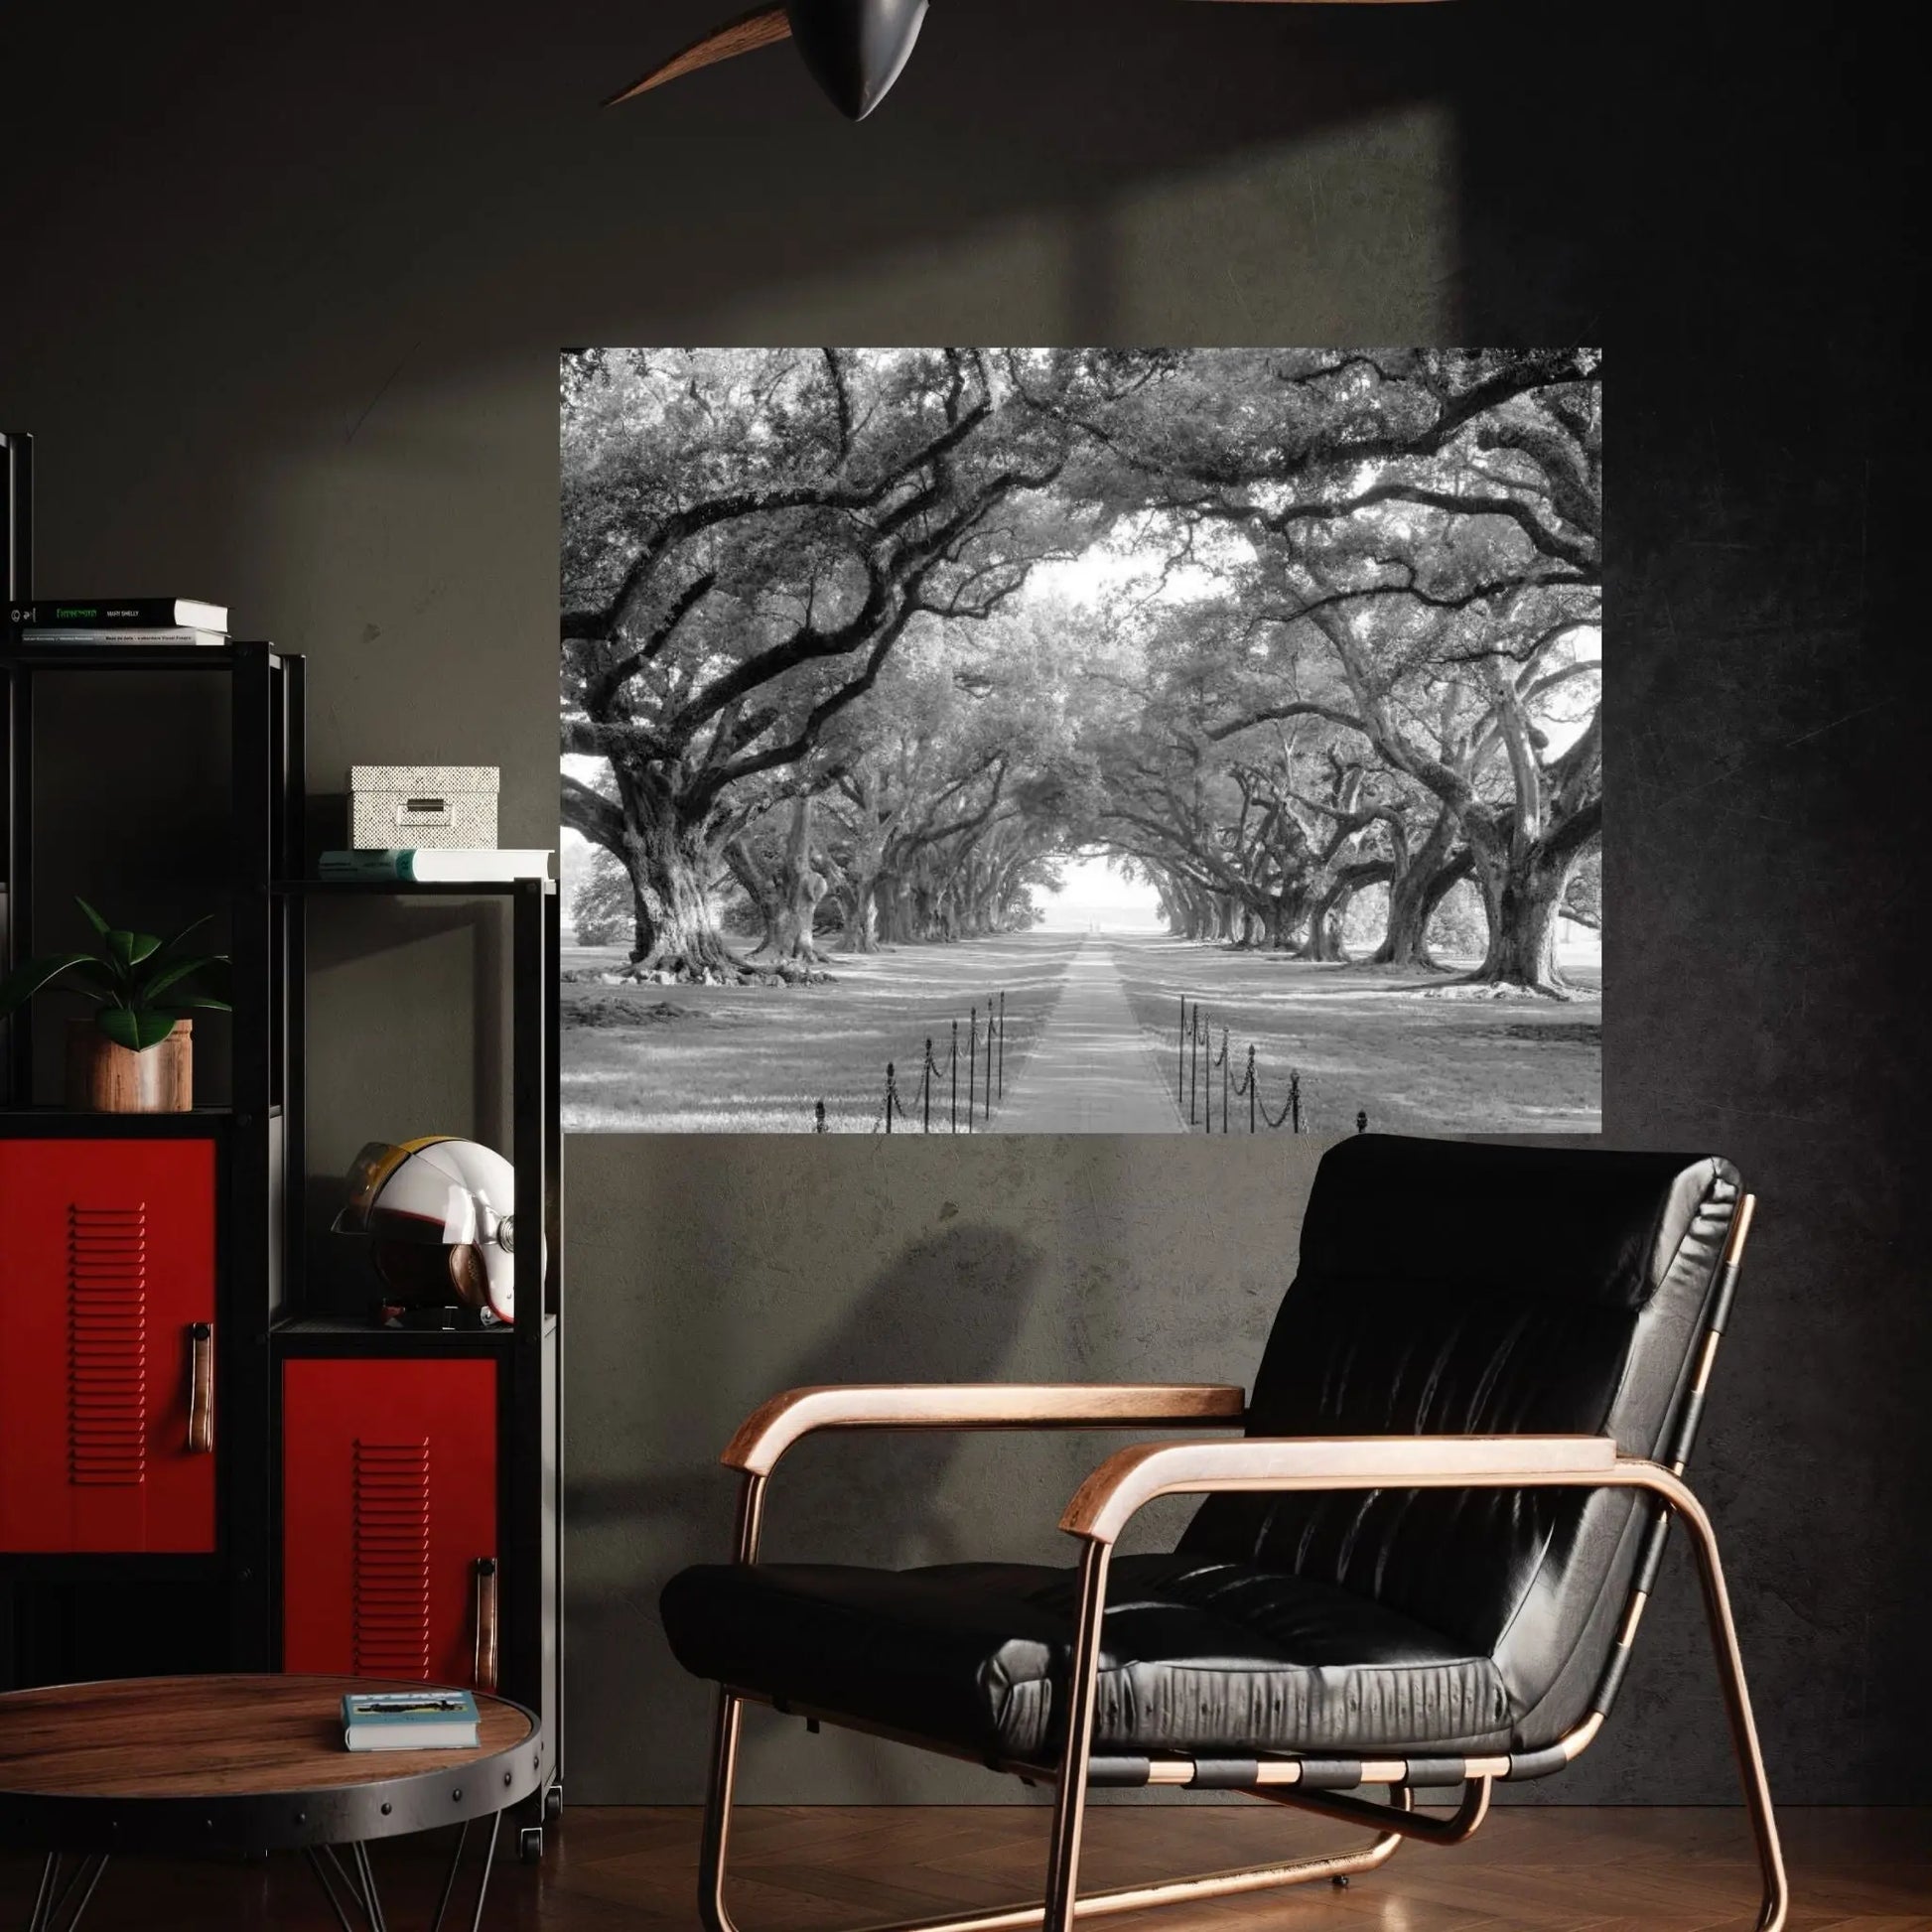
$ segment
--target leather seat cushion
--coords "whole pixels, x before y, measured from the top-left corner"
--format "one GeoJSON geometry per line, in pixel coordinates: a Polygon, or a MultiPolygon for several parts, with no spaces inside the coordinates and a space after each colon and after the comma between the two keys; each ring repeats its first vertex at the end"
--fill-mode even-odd
{"type": "MultiPolygon", "coordinates": [[[[1496,1665],[1382,1604],[1319,1580],[1169,1554],[1116,1557],[1111,1571],[1096,1714],[1095,1750],[1251,1754],[1262,1749],[1344,1756],[1428,1745],[1448,1751],[1507,1749],[1513,1714],[1496,1665]]],[[[1049,1764],[1058,1757],[1062,1684],[1071,1645],[1077,1572],[1030,1565],[958,1564],[897,1572],[836,1565],[694,1566],[672,1579],[662,1594],[663,1623],[677,1660],[694,1674],[795,1705],[1013,1761],[1049,1764]]]]}

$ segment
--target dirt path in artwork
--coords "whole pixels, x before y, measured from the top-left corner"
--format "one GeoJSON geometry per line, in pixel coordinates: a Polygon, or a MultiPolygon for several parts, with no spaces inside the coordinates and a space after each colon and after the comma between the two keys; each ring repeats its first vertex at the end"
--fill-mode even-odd
{"type": "Polygon", "coordinates": [[[1008,1096],[986,1131],[998,1133],[1173,1133],[1185,1128],[1172,1092],[1143,1032],[1136,1023],[1109,943],[1090,935],[1069,964],[1059,997],[1018,1080],[1010,1081],[1008,1096]]]}

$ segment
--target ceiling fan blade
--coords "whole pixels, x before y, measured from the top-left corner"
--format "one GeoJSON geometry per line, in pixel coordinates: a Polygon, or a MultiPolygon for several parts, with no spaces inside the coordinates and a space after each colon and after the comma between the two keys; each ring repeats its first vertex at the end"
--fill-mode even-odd
{"type": "Polygon", "coordinates": [[[604,105],[614,105],[712,65],[787,40],[792,33],[786,5],[780,3],[760,6],[721,26],[658,65],[627,87],[605,100],[604,105]]]}

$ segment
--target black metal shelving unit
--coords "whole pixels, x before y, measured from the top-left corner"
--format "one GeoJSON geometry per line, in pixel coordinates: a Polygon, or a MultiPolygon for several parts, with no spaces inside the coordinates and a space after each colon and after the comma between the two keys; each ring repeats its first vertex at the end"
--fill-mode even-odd
{"type": "Polygon", "coordinates": [[[11,1025],[0,1063],[0,1136],[206,1138],[216,1147],[216,1550],[206,1556],[0,1555],[0,1687],[16,1676],[13,1607],[21,1586],[168,1581],[199,1585],[224,1603],[224,1642],[211,1668],[272,1670],[279,1665],[280,1368],[291,1357],[437,1359],[482,1355],[497,1363],[498,1524],[503,1553],[499,1689],[544,1719],[543,1791],[523,1819],[522,1856],[541,1853],[540,1823],[562,1803],[562,1166],[558,1074],[559,902],[555,883],[437,884],[333,881],[307,877],[305,660],[260,641],[178,648],[25,644],[0,639],[0,680],[5,690],[7,960],[32,954],[35,889],[35,692],[43,677],[120,669],[223,674],[229,679],[231,832],[227,874],[234,1000],[230,1104],[172,1116],[73,1113],[35,1099],[33,1028],[25,1018],[11,1025]],[[498,904],[508,916],[511,1030],[510,1137],[520,1218],[539,1202],[543,1242],[520,1241],[515,1252],[516,1324],[488,1332],[381,1329],[311,1303],[302,1199],[307,1169],[308,930],[336,898],[472,898],[498,904]]]}
{"type": "MultiPolygon", "coordinates": [[[[497,1362],[498,1515],[504,1549],[500,1690],[541,1714],[544,1729],[544,1793],[523,1820],[519,1851],[526,1860],[541,1854],[540,1827],[562,1802],[563,1542],[563,1173],[558,1063],[560,908],[556,884],[546,880],[476,883],[349,881],[291,876],[270,883],[293,995],[288,1042],[294,1091],[300,1093],[308,1046],[304,986],[311,907],[319,900],[432,897],[493,901],[507,908],[510,927],[510,1158],[515,1171],[519,1220],[527,1224],[527,1201],[539,1201],[542,1244],[520,1240],[514,1252],[515,1323],[491,1330],[388,1329],[311,1305],[299,1252],[294,1253],[269,1335],[277,1393],[280,1362],[293,1357],[437,1360],[481,1356],[497,1362]]],[[[306,1122],[296,1108],[287,1131],[291,1173],[305,1173],[306,1122]]],[[[273,1435],[279,1459],[281,1433],[278,1406],[273,1435]]],[[[279,1522],[270,1544],[280,1549],[279,1522]]]]}

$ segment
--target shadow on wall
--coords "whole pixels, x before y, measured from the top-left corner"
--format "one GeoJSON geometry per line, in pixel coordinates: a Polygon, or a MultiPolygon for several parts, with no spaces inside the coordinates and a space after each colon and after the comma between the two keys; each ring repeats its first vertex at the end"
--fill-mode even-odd
{"type": "MultiPolygon", "coordinates": [[[[729,1556],[734,1480],[714,1459],[745,1415],[777,1391],[807,1383],[1003,1380],[1248,1380],[1279,1303],[1321,1140],[1172,1137],[581,1136],[569,1141],[568,1555],[568,1786],[575,1802],[690,1804],[702,1795],[710,1694],[670,1659],[655,1612],[661,1584],[682,1565],[729,1556]]],[[[790,1456],[774,1482],[764,1548],[770,1559],[901,1566],[972,1558],[1067,1565],[1059,1509],[1121,1433],[879,1433],[822,1436],[790,1456]]],[[[758,1715],[747,1728],[747,1802],[1012,1802],[1017,1793],[975,1769],[827,1728],[818,1736],[758,1715]]],[[[1177,1529],[1149,1512],[1146,1548],[1177,1529]]]]}
{"type": "MultiPolygon", "coordinates": [[[[656,1597],[668,1576],[690,1560],[723,1560],[728,1553],[736,1481],[716,1460],[744,1413],[728,1390],[713,1382],[686,1411],[685,1439],[675,1449],[659,1441],[652,1469],[568,1484],[566,1506],[574,1537],[600,1548],[609,1581],[570,1588],[571,1637],[581,1654],[627,1654],[632,1661],[622,1683],[580,1688],[572,1718],[582,1726],[572,1754],[607,1761],[597,1736],[608,1725],[632,1726],[691,1745],[701,1737],[710,1691],[677,1667],[663,1638],[656,1597]]],[[[825,1330],[771,1373],[765,1395],[824,1382],[999,1381],[1040,1289],[1045,1259],[1031,1243],[1000,1227],[965,1224],[914,1242],[877,1272],[825,1330]]],[[[897,1567],[961,1559],[957,1515],[944,1498],[945,1478],[965,1439],[957,1434],[867,1433],[826,1439],[801,1449],[774,1483],[764,1554],[775,1561],[812,1559],[897,1567]]],[[[867,1765],[869,1791],[851,1798],[884,1802],[903,1793],[890,1776],[867,1765]]],[[[755,1725],[747,1736],[748,1767],[755,1770],[766,1732],[755,1725]]]]}
{"type": "MultiPolygon", "coordinates": [[[[914,1244],[877,1274],[833,1328],[773,1378],[769,1392],[827,1383],[996,1380],[1039,1286],[1043,1259],[1032,1246],[1003,1228],[961,1227],[914,1244]]],[[[943,1560],[952,1540],[931,1494],[960,1437],[877,1434],[812,1446],[840,1457],[836,1481],[815,1480],[809,1471],[788,1471],[785,1523],[774,1522],[766,1553],[776,1557],[786,1543],[802,1542],[815,1551],[834,1547],[849,1560],[903,1563],[943,1560]],[[908,1448],[927,1451],[916,1486],[907,1480],[908,1448]],[[814,1518],[809,1539],[795,1534],[805,1512],[814,1518]]],[[[667,1525],[676,1548],[728,1547],[733,1480],[716,1459],[742,1416],[721,1416],[715,1442],[691,1445],[692,1455],[677,1465],[638,1476],[569,1484],[567,1502],[573,1527],[610,1522],[667,1525]]]]}

